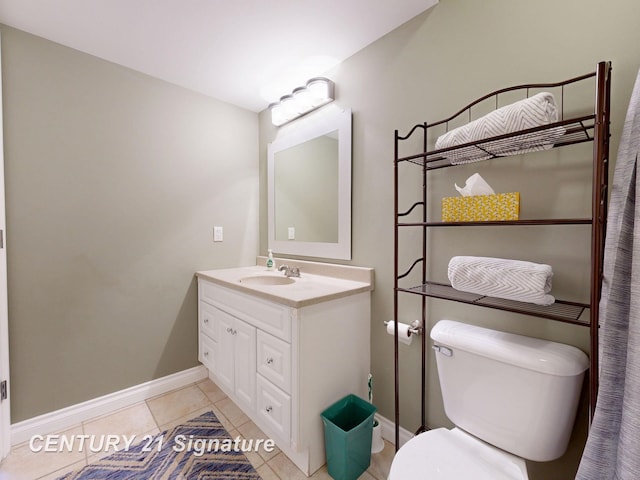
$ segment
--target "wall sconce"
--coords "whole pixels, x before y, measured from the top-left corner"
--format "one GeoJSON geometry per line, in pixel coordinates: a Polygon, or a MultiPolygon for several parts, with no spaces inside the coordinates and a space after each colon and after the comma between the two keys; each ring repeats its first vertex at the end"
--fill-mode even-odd
{"type": "Polygon", "coordinates": [[[281,97],[279,102],[272,103],[268,107],[271,113],[272,123],[277,126],[283,125],[322,106],[327,104],[334,100],[334,82],[324,77],[316,77],[309,80],[304,87],[295,88],[292,93],[281,97]]]}

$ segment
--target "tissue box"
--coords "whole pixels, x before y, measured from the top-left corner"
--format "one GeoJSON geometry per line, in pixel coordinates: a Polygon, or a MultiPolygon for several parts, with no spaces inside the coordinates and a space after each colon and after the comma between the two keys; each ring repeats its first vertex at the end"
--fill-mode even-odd
{"type": "Polygon", "coordinates": [[[442,199],[442,222],[448,222],[483,221],[494,221],[515,220],[519,220],[519,192],[511,192],[498,194],[461,197],[446,197],[442,199]]]}

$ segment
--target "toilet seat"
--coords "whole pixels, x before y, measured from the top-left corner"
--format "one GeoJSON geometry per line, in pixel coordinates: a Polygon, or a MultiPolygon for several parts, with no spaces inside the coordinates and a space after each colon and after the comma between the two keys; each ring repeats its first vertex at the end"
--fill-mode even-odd
{"type": "Polygon", "coordinates": [[[494,447],[456,428],[452,429],[440,428],[417,435],[400,448],[393,459],[388,480],[405,480],[418,479],[441,480],[460,480],[464,479],[483,480],[528,480],[524,459],[494,447]]]}

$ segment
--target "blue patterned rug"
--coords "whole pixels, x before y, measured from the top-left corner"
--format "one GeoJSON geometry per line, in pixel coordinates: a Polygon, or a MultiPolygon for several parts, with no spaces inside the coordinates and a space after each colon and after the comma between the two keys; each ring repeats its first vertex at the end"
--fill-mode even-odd
{"type": "Polygon", "coordinates": [[[260,480],[261,478],[237,444],[211,411],[169,430],[161,433],[154,438],[140,443],[123,451],[115,453],[77,471],[62,476],[57,480],[260,480]]]}

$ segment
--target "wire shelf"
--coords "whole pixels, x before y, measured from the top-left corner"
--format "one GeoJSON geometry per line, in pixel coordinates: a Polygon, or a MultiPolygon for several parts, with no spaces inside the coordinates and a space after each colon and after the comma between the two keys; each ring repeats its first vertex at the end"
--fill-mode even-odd
{"type": "Polygon", "coordinates": [[[416,294],[486,307],[545,318],[578,325],[589,326],[589,321],[581,319],[583,312],[590,306],[587,304],[557,300],[553,305],[545,306],[480,295],[454,289],[450,285],[432,282],[428,282],[424,284],[409,288],[398,288],[399,291],[416,294]]]}
{"type": "Polygon", "coordinates": [[[516,155],[568,145],[592,141],[595,122],[595,115],[587,115],[525,130],[488,138],[478,141],[402,157],[398,158],[398,162],[408,161],[423,166],[426,161],[426,166],[429,170],[495,158],[516,155]]]}

